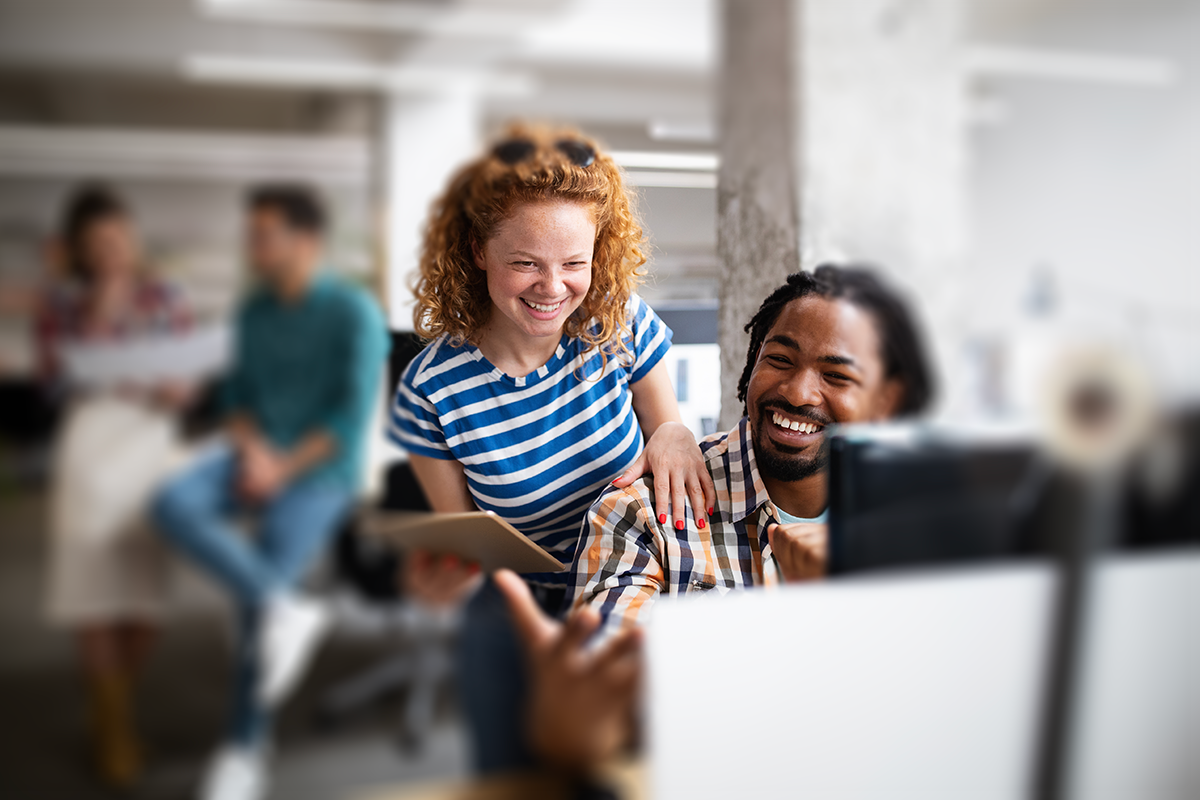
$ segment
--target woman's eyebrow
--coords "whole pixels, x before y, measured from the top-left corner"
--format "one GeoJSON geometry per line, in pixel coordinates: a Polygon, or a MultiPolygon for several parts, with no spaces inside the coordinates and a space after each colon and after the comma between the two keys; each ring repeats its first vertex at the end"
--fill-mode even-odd
{"type": "MultiPolygon", "coordinates": [[[[517,256],[531,260],[540,261],[541,257],[529,252],[521,250],[515,250],[508,253],[509,258],[517,256]]],[[[566,261],[589,260],[586,252],[581,252],[568,256],[562,260],[566,261]]]]}

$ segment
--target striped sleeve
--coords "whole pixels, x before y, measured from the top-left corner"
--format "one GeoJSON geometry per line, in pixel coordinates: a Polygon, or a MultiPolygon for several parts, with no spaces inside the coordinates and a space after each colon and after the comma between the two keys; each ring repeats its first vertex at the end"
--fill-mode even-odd
{"type": "Polygon", "coordinates": [[[645,482],[639,481],[626,489],[606,491],[591,507],[584,522],[571,573],[572,611],[590,605],[602,615],[604,633],[610,633],[621,627],[644,623],[650,608],[660,592],[666,591],[666,578],[661,557],[663,541],[654,522],[649,497],[638,488],[645,482]]]}
{"type": "Polygon", "coordinates": [[[424,366],[431,361],[437,346],[436,342],[412,360],[401,376],[389,416],[388,436],[391,441],[413,454],[444,460],[454,460],[446,439],[436,408],[428,398],[420,379],[424,366]]]}
{"type": "Polygon", "coordinates": [[[629,320],[632,331],[634,363],[632,369],[631,382],[636,383],[646,376],[661,360],[670,348],[673,332],[642,298],[635,294],[630,298],[629,309],[629,320]]]}

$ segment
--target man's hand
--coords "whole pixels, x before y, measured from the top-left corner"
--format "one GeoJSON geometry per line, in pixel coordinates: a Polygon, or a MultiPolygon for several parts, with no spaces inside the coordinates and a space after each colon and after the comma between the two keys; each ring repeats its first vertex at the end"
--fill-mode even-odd
{"type": "Polygon", "coordinates": [[[452,555],[438,556],[425,551],[412,551],[404,560],[401,582],[407,592],[416,599],[428,606],[443,607],[459,605],[481,583],[482,577],[478,564],[465,562],[452,555]]]}
{"type": "Polygon", "coordinates": [[[256,438],[243,443],[240,453],[236,486],[238,493],[244,500],[254,503],[261,503],[273,497],[284,488],[291,478],[291,470],[285,457],[256,438]]]}
{"type": "Polygon", "coordinates": [[[633,727],[633,712],[641,668],[641,635],[639,629],[627,629],[617,634],[598,649],[587,650],[586,644],[601,622],[594,609],[582,609],[563,624],[543,614],[523,580],[510,570],[500,570],[493,576],[510,609],[530,665],[529,736],[534,752],[550,763],[566,769],[586,771],[614,757],[631,738],[633,727]]]}
{"type": "Polygon", "coordinates": [[[789,582],[809,581],[822,578],[826,575],[828,540],[828,529],[825,523],[797,523],[785,525],[771,524],[767,531],[770,545],[785,580],[789,582]]]}

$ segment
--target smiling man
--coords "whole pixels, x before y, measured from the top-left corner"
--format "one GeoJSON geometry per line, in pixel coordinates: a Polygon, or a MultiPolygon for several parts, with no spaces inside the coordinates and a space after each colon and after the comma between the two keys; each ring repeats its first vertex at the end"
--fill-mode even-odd
{"type": "Polygon", "coordinates": [[[914,326],[905,306],[868,270],[826,266],[793,275],[765,301],[746,328],[752,337],[738,389],[745,415],[734,430],[708,437],[701,445],[718,495],[709,526],[698,527],[689,516],[684,530],[669,529],[655,520],[653,481],[638,481],[628,488],[608,490],[591,508],[574,564],[574,608],[595,607],[606,626],[642,620],[657,595],[727,590],[823,576],[829,449],[826,428],[837,423],[878,421],[922,411],[931,397],[930,379],[914,326]]]}

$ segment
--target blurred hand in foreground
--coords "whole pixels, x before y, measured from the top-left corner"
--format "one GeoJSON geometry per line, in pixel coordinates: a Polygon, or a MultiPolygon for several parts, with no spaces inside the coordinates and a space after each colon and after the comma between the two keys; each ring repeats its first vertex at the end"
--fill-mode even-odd
{"type": "Polygon", "coordinates": [[[600,624],[600,616],[594,609],[584,609],[572,615],[565,623],[552,619],[541,610],[524,581],[512,571],[500,570],[493,576],[510,609],[530,665],[529,736],[534,753],[553,766],[583,773],[616,756],[632,738],[634,726],[634,705],[641,676],[641,629],[624,629],[597,648],[588,648],[587,643],[600,624]]]}

